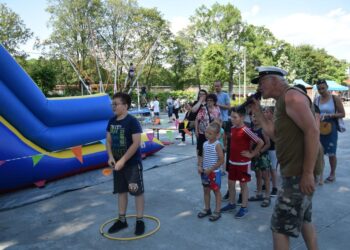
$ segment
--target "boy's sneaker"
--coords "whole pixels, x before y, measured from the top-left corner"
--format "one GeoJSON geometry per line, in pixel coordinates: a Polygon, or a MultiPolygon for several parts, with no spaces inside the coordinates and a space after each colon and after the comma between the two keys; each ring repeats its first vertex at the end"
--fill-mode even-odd
{"type": "Polygon", "coordinates": [[[180,146],[186,146],[186,143],[185,142],[181,142],[177,145],[180,146]]]}
{"type": "Polygon", "coordinates": [[[222,201],[227,201],[229,198],[229,191],[227,190],[226,194],[222,197],[222,201]]]}
{"type": "Polygon", "coordinates": [[[225,207],[221,208],[221,210],[219,211],[224,212],[229,212],[233,211],[236,207],[236,204],[234,204],[228,203],[225,207]]]}
{"type": "Polygon", "coordinates": [[[240,219],[238,218],[242,218],[248,213],[248,209],[246,208],[241,207],[237,213],[236,212],[235,218],[240,219]]]}
{"type": "Polygon", "coordinates": [[[143,220],[137,220],[136,222],[135,233],[134,231],[135,235],[140,235],[144,234],[145,229],[145,225],[143,220]]]}
{"type": "Polygon", "coordinates": [[[117,220],[108,230],[108,233],[111,234],[117,233],[119,231],[127,227],[128,227],[127,221],[123,222],[118,219],[117,220]]]}
{"type": "Polygon", "coordinates": [[[242,204],[242,195],[240,192],[239,197],[237,201],[237,204],[240,205],[242,204]]]}
{"type": "Polygon", "coordinates": [[[275,197],[273,196],[277,196],[278,190],[278,189],[274,187],[273,189],[272,187],[272,190],[270,194],[270,196],[275,197]]]}

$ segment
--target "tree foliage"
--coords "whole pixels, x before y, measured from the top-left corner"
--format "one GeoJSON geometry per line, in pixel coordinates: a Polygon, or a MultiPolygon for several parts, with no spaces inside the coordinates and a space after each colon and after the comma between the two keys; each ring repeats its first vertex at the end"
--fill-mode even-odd
{"type": "Polygon", "coordinates": [[[14,12],[4,4],[0,3],[0,41],[7,50],[11,53],[15,55],[23,55],[23,52],[19,51],[19,45],[24,43],[34,35],[25,25],[22,19],[14,12]]]}
{"type": "MultiPolygon", "coordinates": [[[[319,49],[307,44],[294,46],[285,41],[279,39],[267,28],[248,24],[242,21],[241,12],[232,4],[222,4],[216,3],[209,7],[203,5],[196,9],[190,20],[190,24],[184,29],[176,34],[171,33],[168,23],[156,8],[146,8],[139,6],[137,0],[48,0],[49,4],[47,10],[51,15],[50,24],[53,30],[49,39],[41,43],[49,52],[46,57],[31,61],[20,58],[21,62],[45,93],[49,93],[55,84],[64,84],[78,86],[78,77],[70,65],[72,63],[84,80],[90,83],[97,83],[102,80],[107,86],[107,92],[113,91],[112,84],[116,82],[118,91],[129,89],[132,82],[127,79],[128,67],[132,62],[136,67],[136,76],[140,71],[139,86],[146,86],[149,90],[152,86],[163,85],[171,86],[175,90],[182,90],[191,86],[211,85],[216,79],[228,83],[230,92],[242,77],[244,69],[243,61],[245,60],[247,83],[256,75],[255,67],[263,65],[280,66],[289,72],[287,77],[290,82],[298,78],[310,83],[319,78],[331,79],[341,83],[346,77],[345,71],[349,64],[330,55],[323,49],[319,49]]],[[[25,42],[32,34],[24,25],[17,15],[0,3],[0,39],[11,53],[17,53],[18,44],[25,42]],[[12,32],[1,32],[9,28],[12,32]]]]}

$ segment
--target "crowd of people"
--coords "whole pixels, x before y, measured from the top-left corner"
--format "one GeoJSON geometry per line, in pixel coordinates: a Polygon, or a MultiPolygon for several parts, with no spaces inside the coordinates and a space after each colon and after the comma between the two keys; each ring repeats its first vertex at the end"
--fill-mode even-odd
{"type": "MultiPolygon", "coordinates": [[[[345,116],[344,108],[339,98],[331,95],[327,90],[327,83],[323,79],[317,82],[319,97],[312,102],[305,92],[299,87],[291,87],[285,78],[287,72],[277,67],[259,67],[257,77],[252,80],[264,99],[271,98],[276,100],[275,106],[261,107],[259,99],[251,98],[249,103],[236,107],[231,107],[229,95],[222,91],[222,84],[219,80],[214,83],[215,93],[209,93],[203,89],[199,90],[197,99],[192,105],[186,104],[185,118],[179,125],[183,143],[185,139],[184,128],[192,127],[197,139],[196,151],[198,170],[203,188],[204,209],[197,214],[198,218],[208,217],[211,222],[220,219],[222,212],[236,211],[235,218],[240,219],[247,215],[249,202],[260,202],[262,208],[269,207],[271,203],[271,196],[277,196],[271,220],[274,249],[289,249],[289,237],[297,237],[302,234],[308,249],[317,249],[316,232],[312,223],[312,198],[315,190],[317,177],[322,176],[324,164],[323,155],[328,155],[331,171],[325,182],[335,182],[337,135],[337,119],[345,116]],[[248,183],[251,179],[251,169],[255,172],[256,182],[256,194],[249,196],[248,183]],[[222,196],[220,189],[222,176],[226,174],[228,179],[227,192],[222,196]],[[210,203],[211,190],[215,194],[215,209],[211,210],[210,203]],[[281,184],[278,188],[277,173],[278,165],[281,173],[281,184]],[[236,181],[240,186],[240,193],[236,200],[236,181]],[[221,201],[228,201],[223,207],[221,201]],[[250,122],[246,122],[248,115],[250,122]]],[[[131,103],[129,95],[118,93],[113,98],[113,109],[116,116],[111,119],[107,128],[107,148],[110,166],[114,168],[114,192],[118,194],[119,217],[108,232],[114,233],[128,226],[125,217],[128,192],[135,197],[137,214],[135,235],[144,234],[143,211],[143,191],[142,168],[139,145],[142,130],[137,120],[126,113],[131,103]]],[[[172,113],[179,120],[178,112],[180,107],[179,100],[169,97],[167,101],[169,122],[172,122],[172,113]]],[[[159,116],[159,102],[156,97],[153,103],[154,114],[159,116]]]]}

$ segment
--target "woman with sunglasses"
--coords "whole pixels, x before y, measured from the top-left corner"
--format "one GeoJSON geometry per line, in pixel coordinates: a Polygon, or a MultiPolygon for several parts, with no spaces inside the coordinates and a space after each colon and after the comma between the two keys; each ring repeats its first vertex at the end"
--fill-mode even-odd
{"type": "Polygon", "coordinates": [[[325,79],[321,79],[323,80],[318,80],[316,84],[319,95],[315,100],[315,104],[320,110],[321,123],[320,128],[320,140],[324,150],[324,154],[328,155],[329,159],[330,169],[331,167],[330,174],[326,179],[325,182],[328,183],[334,182],[336,178],[335,173],[337,162],[336,153],[337,147],[338,133],[336,125],[337,119],[345,117],[345,113],[343,105],[341,101],[338,97],[331,94],[328,90],[328,85],[325,79]]]}

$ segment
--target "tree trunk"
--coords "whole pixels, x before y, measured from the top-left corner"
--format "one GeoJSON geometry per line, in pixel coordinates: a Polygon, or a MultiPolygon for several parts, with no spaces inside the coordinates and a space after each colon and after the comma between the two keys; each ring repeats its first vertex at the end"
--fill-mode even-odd
{"type": "Polygon", "coordinates": [[[229,96],[232,96],[233,92],[233,70],[234,68],[232,63],[230,63],[229,68],[229,87],[228,85],[229,89],[229,96]]]}

